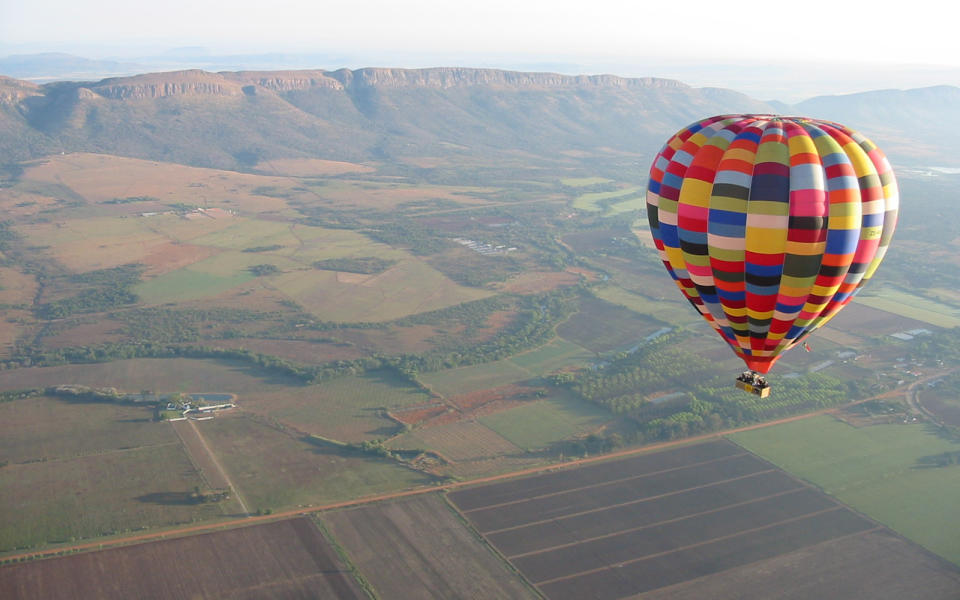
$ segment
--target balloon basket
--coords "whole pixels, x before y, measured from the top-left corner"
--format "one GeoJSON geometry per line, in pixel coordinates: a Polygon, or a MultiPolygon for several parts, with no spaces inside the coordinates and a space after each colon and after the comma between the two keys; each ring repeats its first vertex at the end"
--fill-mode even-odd
{"type": "Polygon", "coordinates": [[[769,396],[770,392],[770,387],[763,376],[753,371],[747,371],[738,376],[735,382],[737,388],[763,398],[769,396]]]}

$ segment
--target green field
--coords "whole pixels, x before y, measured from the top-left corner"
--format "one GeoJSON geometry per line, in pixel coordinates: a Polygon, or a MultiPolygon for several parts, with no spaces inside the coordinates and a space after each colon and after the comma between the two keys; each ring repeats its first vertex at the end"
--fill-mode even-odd
{"type": "Polygon", "coordinates": [[[646,207],[646,198],[642,196],[638,196],[633,198],[620,202],[611,205],[605,215],[610,216],[620,214],[627,212],[642,210],[646,207]]]}
{"type": "Polygon", "coordinates": [[[510,409],[481,417],[479,421],[520,448],[531,449],[543,448],[554,442],[560,441],[594,430],[613,418],[609,412],[599,407],[575,399],[564,397],[554,397],[535,401],[510,409]]]}
{"type": "Polygon", "coordinates": [[[392,408],[422,404],[429,401],[429,395],[389,372],[373,372],[358,376],[343,376],[317,385],[283,389],[275,392],[254,395],[245,401],[244,408],[276,419],[301,431],[344,442],[357,442],[387,437],[396,430],[397,425],[381,413],[381,408],[392,408]]]}
{"type": "Polygon", "coordinates": [[[220,294],[256,278],[251,272],[244,270],[222,275],[215,275],[208,272],[199,271],[189,267],[179,269],[136,285],[133,289],[145,304],[160,304],[193,300],[220,294]]]}
{"type": "Polygon", "coordinates": [[[816,485],[829,494],[936,553],[960,565],[960,537],[956,531],[957,507],[960,500],[960,466],[929,467],[931,457],[960,450],[960,443],[943,439],[924,425],[877,425],[857,429],[826,415],[781,425],[730,435],[732,440],[790,472],[816,485]]]}
{"type": "Polygon", "coordinates": [[[872,288],[865,292],[857,295],[856,301],[867,306],[930,324],[938,327],[949,328],[960,326],[960,308],[938,302],[934,300],[915,295],[891,286],[884,286],[875,290],[872,288]]]}
{"type": "Polygon", "coordinates": [[[593,354],[579,345],[560,338],[554,338],[551,342],[537,349],[511,357],[508,361],[535,376],[542,376],[567,367],[581,368],[589,364],[593,358],[593,354]]]}
{"type": "Polygon", "coordinates": [[[641,192],[642,188],[638,186],[626,188],[607,192],[594,192],[582,194],[575,199],[573,203],[573,208],[586,211],[593,212],[602,210],[598,203],[602,201],[623,197],[641,192]]]}
{"type": "Polygon", "coordinates": [[[502,386],[530,379],[530,373],[505,359],[498,361],[428,373],[419,374],[418,378],[434,392],[446,396],[468,393],[502,386]]]}

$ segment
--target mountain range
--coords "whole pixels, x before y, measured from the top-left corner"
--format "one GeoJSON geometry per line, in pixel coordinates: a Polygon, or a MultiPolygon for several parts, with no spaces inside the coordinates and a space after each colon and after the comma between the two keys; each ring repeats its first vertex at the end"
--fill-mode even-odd
{"type": "Polygon", "coordinates": [[[309,157],[356,161],[401,161],[415,157],[463,157],[493,165],[528,164],[590,164],[593,169],[618,169],[652,155],[669,135],[690,122],[709,115],[735,112],[790,113],[839,121],[861,131],[884,148],[895,164],[959,166],[960,87],[946,86],[814,98],[795,105],[760,101],[724,88],[695,88],[671,79],[626,78],[610,75],[580,76],[464,68],[399,69],[369,68],[334,70],[209,72],[192,70],[103,79],[95,82],[54,82],[41,85],[0,75],[0,164],[17,162],[56,152],[97,152],[202,166],[243,170],[267,159],[309,157]]]}

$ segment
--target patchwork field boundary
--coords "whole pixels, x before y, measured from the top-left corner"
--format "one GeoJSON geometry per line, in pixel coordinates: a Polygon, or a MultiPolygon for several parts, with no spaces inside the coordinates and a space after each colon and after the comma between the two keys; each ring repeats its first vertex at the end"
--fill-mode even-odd
{"type": "MultiPolygon", "coordinates": [[[[0,556],[0,563],[16,562],[84,551],[152,541],[291,518],[291,517],[436,492],[440,490],[447,491],[564,469],[573,469],[583,465],[614,460],[716,439],[721,439],[730,434],[773,426],[825,414],[874,399],[868,398],[839,407],[828,408],[780,419],[692,437],[621,450],[607,454],[572,460],[564,463],[540,465],[508,473],[483,477],[466,481],[450,482],[434,486],[416,488],[308,507],[297,508],[266,515],[253,515],[244,518],[171,528],[139,535],[100,539],[79,544],[72,544],[0,556]]],[[[894,390],[881,396],[889,396],[904,390],[894,390]]]]}

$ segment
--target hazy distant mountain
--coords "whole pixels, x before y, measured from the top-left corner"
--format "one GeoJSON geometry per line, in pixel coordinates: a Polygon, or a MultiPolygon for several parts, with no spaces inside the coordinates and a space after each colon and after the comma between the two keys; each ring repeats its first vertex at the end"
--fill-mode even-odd
{"type": "Polygon", "coordinates": [[[94,60],[63,53],[40,53],[36,54],[13,55],[0,58],[0,75],[43,82],[48,81],[69,79],[78,80],[98,80],[107,75],[131,74],[144,71],[144,66],[133,63],[105,60],[94,60]]]}
{"type": "Polygon", "coordinates": [[[901,159],[932,150],[943,132],[935,122],[957,129],[957,117],[947,118],[960,89],[948,87],[902,92],[877,92],[867,100],[858,95],[810,100],[790,111],[728,90],[690,87],[674,80],[526,73],[487,69],[436,68],[240,72],[185,71],[106,79],[91,83],[63,82],[38,85],[0,77],[0,134],[0,163],[20,160],[51,151],[91,151],[225,168],[245,168],[262,159],[311,156],[347,160],[463,155],[508,165],[522,155],[524,163],[574,164],[586,160],[596,167],[641,161],[656,152],[667,136],[690,122],[708,115],[732,112],[811,112],[861,128],[901,159]]]}
{"type": "Polygon", "coordinates": [[[822,96],[799,103],[795,108],[798,114],[831,119],[865,131],[890,155],[909,163],[956,166],[960,162],[960,88],[949,85],[907,90],[884,90],[840,96],[822,96]]]}

